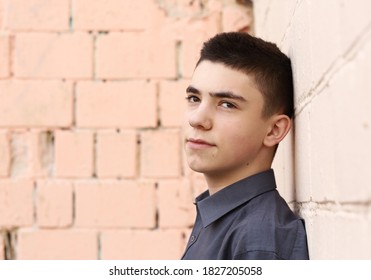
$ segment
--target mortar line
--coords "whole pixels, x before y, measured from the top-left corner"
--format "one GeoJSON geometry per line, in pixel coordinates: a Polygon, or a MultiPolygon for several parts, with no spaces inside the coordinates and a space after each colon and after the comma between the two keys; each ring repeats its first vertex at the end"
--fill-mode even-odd
{"type": "Polygon", "coordinates": [[[298,7],[302,4],[302,0],[298,0],[296,3],[294,8],[291,14],[290,13],[291,18],[290,19],[289,24],[288,24],[279,44],[281,47],[283,44],[283,43],[285,40],[289,30],[290,30],[293,24],[293,20],[297,11],[298,7]]]}
{"type": "Polygon", "coordinates": [[[69,3],[69,31],[72,32],[73,30],[73,22],[74,24],[73,19],[73,0],[70,0],[69,3]]]}
{"type": "Polygon", "coordinates": [[[371,35],[371,22],[370,22],[343,53],[335,59],[328,69],[324,73],[321,79],[309,90],[308,94],[303,97],[299,102],[298,106],[295,109],[295,116],[298,116],[313,100],[317,96],[327,87],[329,83],[337,73],[347,65],[359,52],[364,46],[371,35]]]}

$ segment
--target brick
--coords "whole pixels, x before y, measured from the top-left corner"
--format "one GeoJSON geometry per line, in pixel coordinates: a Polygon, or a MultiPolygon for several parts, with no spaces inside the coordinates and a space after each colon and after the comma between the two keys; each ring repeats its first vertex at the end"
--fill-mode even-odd
{"type": "Polygon", "coordinates": [[[185,95],[186,88],[189,86],[190,81],[186,80],[181,80],[179,81],[162,81],[160,84],[160,94],[159,98],[160,110],[160,115],[161,125],[165,127],[180,127],[184,123],[186,106],[185,95]]]}
{"type": "MultiPolygon", "coordinates": [[[[371,103],[371,99],[366,88],[370,86],[369,76],[364,72],[363,63],[364,59],[371,58],[371,48],[368,55],[362,51],[356,56],[354,61],[347,63],[342,69],[338,71],[329,84],[333,92],[332,106],[333,105],[333,121],[332,126],[335,140],[332,146],[332,150],[334,154],[334,165],[337,191],[339,200],[345,202],[353,201],[358,203],[361,201],[368,203],[371,197],[371,190],[365,182],[369,182],[371,176],[365,160],[371,157],[371,148],[369,144],[371,140],[371,132],[369,126],[371,122],[369,107],[371,103]],[[351,186],[357,186],[357,191],[354,191],[351,186]]],[[[323,110],[321,112],[328,112],[323,110]]]]}
{"type": "MultiPolygon", "coordinates": [[[[0,78],[6,78],[10,76],[10,41],[9,36],[1,34],[0,35],[0,62],[1,60],[0,67],[0,78]]],[[[1,21],[1,17],[0,19],[1,21]]]]}
{"type": "Polygon", "coordinates": [[[82,127],[127,128],[134,128],[157,127],[157,99],[156,86],[153,82],[135,81],[128,82],[115,82],[103,83],[83,82],[77,84],[76,119],[77,126],[82,127]]]}
{"type": "Polygon", "coordinates": [[[146,177],[160,178],[179,177],[180,175],[180,141],[181,143],[180,132],[177,130],[164,130],[160,131],[143,131],[141,134],[141,151],[140,158],[141,176],[146,177]]]}
{"type": "Polygon", "coordinates": [[[311,38],[312,43],[311,46],[312,54],[314,59],[313,68],[313,75],[312,79],[316,83],[322,79],[324,74],[328,71],[336,59],[342,55],[341,42],[341,37],[344,37],[344,25],[344,21],[340,17],[340,8],[342,5],[336,0],[328,0],[330,1],[325,1],[320,5],[309,5],[308,13],[310,14],[311,38]],[[321,42],[321,44],[317,44],[316,42],[321,42]],[[333,34],[330,37],[329,34],[333,34]]]}
{"type": "Polygon", "coordinates": [[[191,186],[189,180],[182,179],[184,180],[161,180],[158,184],[158,202],[159,220],[159,224],[160,228],[183,228],[192,226],[195,218],[195,208],[193,204],[194,199],[193,198],[191,186]]]}
{"type": "Polygon", "coordinates": [[[73,7],[74,13],[73,20],[74,29],[81,30],[111,30],[144,30],[149,28],[156,24],[160,24],[165,15],[152,0],[138,0],[134,1],[126,0],[112,0],[108,1],[102,0],[97,0],[93,2],[89,0],[76,0],[73,7]]]}
{"type": "Polygon", "coordinates": [[[187,19],[195,17],[197,14],[197,17],[203,16],[211,13],[220,12],[222,9],[223,1],[217,0],[212,0],[206,1],[202,3],[195,1],[179,0],[174,1],[161,1],[156,3],[160,8],[164,10],[167,16],[172,19],[174,18],[178,20],[181,19],[187,19]]]}
{"type": "Polygon", "coordinates": [[[0,177],[6,177],[9,175],[10,167],[10,155],[11,157],[9,133],[0,131],[0,177]]]}
{"type": "Polygon", "coordinates": [[[69,13],[70,7],[68,0],[30,0],[26,1],[20,0],[5,0],[7,3],[5,27],[11,30],[22,30],[29,31],[38,30],[43,30],[64,31],[69,29],[69,13]]]}
{"type": "Polygon", "coordinates": [[[4,29],[4,25],[5,9],[5,3],[4,1],[0,1],[0,30],[3,30],[4,29]]]}
{"type": "Polygon", "coordinates": [[[289,55],[292,64],[294,83],[294,103],[297,108],[300,108],[305,98],[316,81],[313,80],[313,68],[314,60],[312,50],[313,40],[312,42],[310,19],[308,12],[308,2],[302,2],[296,9],[291,25],[290,33],[285,37],[292,42],[290,44],[289,55]]]}
{"type": "Polygon", "coordinates": [[[5,248],[4,239],[1,231],[0,233],[0,260],[4,260],[5,258],[5,248]]]}
{"type": "Polygon", "coordinates": [[[136,260],[180,259],[184,249],[182,239],[182,230],[157,230],[153,231],[135,230],[123,230],[121,231],[106,231],[102,233],[101,238],[102,259],[111,260],[115,259],[136,260]]]}
{"type": "Polygon", "coordinates": [[[370,259],[371,243],[369,237],[371,233],[371,223],[365,216],[352,213],[347,214],[342,212],[334,213],[327,211],[317,211],[316,215],[313,219],[313,223],[310,227],[311,232],[309,245],[311,244],[310,249],[311,259],[321,259],[325,260],[332,259],[342,260],[359,259],[370,259]],[[316,244],[323,244],[320,246],[316,246],[316,244]]]}
{"type": "Polygon", "coordinates": [[[180,34],[181,50],[179,58],[180,70],[181,77],[186,78],[191,78],[195,67],[198,60],[200,56],[200,51],[204,42],[213,36],[221,31],[219,27],[220,23],[220,17],[219,13],[214,13],[210,15],[199,20],[188,22],[187,20],[174,29],[178,30],[176,32],[180,34]]]}
{"type": "MultiPolygon", "coordinates": [[[[343,3],[336,3],[338,6],[339,15],[338,16],[340,19],[341,35],[339,39],[340,43],[342,46],[342,50],[348,50],[348,48],[352,48],[352,46],[365,32],[368,27],[369,23],[369,12],[368,14],[369,6],[369,1],[365,0],[359,0],[356,5],[352,5],[352,2],[346,1],[343,3]]],[[[328,20],[326,24],[328,24],[332,21],[328,20]]]]}
{"type": "Polygon", "coordinates": [[[58,177],[91,177],[93,174],[93,134],[88,131],[80,131],[76,132],[68,131],[55,131],[55,175],[58,177]]]}
{"type": "Polygon", "coordinates": [[[267,1],[264,0],[254,3],[254,27],[256,36],[263,38],[266,40],[276,43],[280,47],[281,47],[283,39],[287,33],[291,32],[291,25],[294,15],[294,13],[298,5],[298,1],[294,0],[284,1],[274,1],[270,3],[266,3],[267,1]]]}
{"type": "Polygon", "coordinates": [[[60,34],[50,33],[24,33],[22,34],[17,34],[15,38],[14,57],[14,75],[18,78],[56,78],[79,79],[92,78],[93,52],[92,39],[89,34],[81,33],[64,33],[60,34]]]}
{"type": "Polygon", "coordinates": [[[43,168],[41,160],[43,155],[42,154],[40,145],[41,140],[41,136],[39,132],[29,132],[26,137],[28,146],[27,161],[28,166],[29,176],[36,176],[34,177],[42,176],[46,176],[47,174],[43,168]]]}
{"type": "Polygon", "coordinates": [[[116,177],[120,178],[125,177],[134,178],[137,174],[137,156],[138,152],[137,143],[137,135],[135,131],[124,131],[119,133],[113,132],[100,132],[97,136],[97,174],[99,178],[110,177],[116,177]]]}
{"type": "Polygon", "coordinates": [[[155,225],[156,206],[155,195],[155,187],[153,183],[147,182],[137,183],[133,181],[110,181],[91,182],[77,182],[75,186],[76,206],[76,219],[75,224],[79,227],[103,227],[126,228],[153,228],[155,225]]]}
{"type": "Polygon", "coordinates": [[[338,201],[338,180],[335,175],[335,166],[334,143],[338,142],[335,137],[334,130],[334,119],[333,112],[334,92],[330,87],[326,87],[311,103],[311,120],[311,130],[310,135],[311,141],[310,150],[311,156],[311,165],[313,166],[312,183],[312,187],[313,191],[312,198],[315,201],[338,201]]]}
{"type": "Polygon", "coordinates": [[[32,225],[33,221],[33,185],[32,181],[28,180],[0,180],[0,227],[4,227],[9,228],[20,226],[28,226],[32,225]]]}
{"type": "Polygon", "coordinates": [[[40,130],[26,131],[19,130],[12,133],[11,139],[12,147],[11,146],[12,154],[11,177],[16,178],[31,178],[46,177],[51,174],[52,160],[52,144],[53,146],[51,133],[47,131],[38,131],[40,130]]]}
{"type": "Polygon", "coordinates": [[[45,181],[38,181],[37,186],[37,195],[36,210],[37,224],[41,227],[66,227],[72,225],[73,205],[73,187],[71,182],[65,181],[49,181],[43,180],[45,181]]]}
{"type": "Polygon", "coordinates": [[[81,230],[45,230],[23,229],[18,232],[17,253],[17,258],[21,260],[93,260],[98,258],[98,246],[97,233],[93,231],[81,230]]]}
{"type": "Polygon", "coordinates": [[[10,177],[15,178],[30,178],[30,163],[31,159],[30,143],[29,138],[30,140],[29,134],[23,131],[12,132],[10,142],[11,140],[11,160],[10,173],[10,177]]]}
{"type": "Polygon", "coordinates": [[[296,180],[295,182],[297,187],[296,190],[296,200],[301,202],[306,201],[311,201],[313,194],[312,183],[313,173],[312,169],[311,138],[311,124],[310,119],[311,115],[310,110],[310,104],[301,112],[295,118],[295,176],[296,180]]]}
{"type": "MultiPolygon", "coordinates": [[[[263,36],[263,33],[266,21],[265,15],[269,13],[269,7],[274,3],[270,3],[269,4],[270,0],[260,0],[253,4],[254,24],[255,33],[259,36],[263,36]]],[[[296,0],[292,0],[295,1],[296,3],[296,0]]]]}
{"type": "Polygon", "coordinates": [[[0,126],[7,127],[63,127],[70,126],[72,122],[72,115],[73,101],[72,88],[71,84],[58,81],[0,81],[0,126]]]}
{"type": "Polygon", "coordinates": [[[223,18],[222,19],[223,32],[242,31],[249,31],[252,26],[252,22],[253,18],[252,15],[252,11],[250,7],[245,7],[241,5],[231,5],[224,8],[222,14],[223,18]]]}
{"type": "Polygon", "coordinates": [[[176,54],[175,41],[171,33],[165,31],[158,30],[150,32],[139,32],[111,33],[107,35],[98,36],[96,44],[96,75],[98,78],[109,79],[134,78],[174,78],[177,76],[176,63],[175,64],[176,54]]]}

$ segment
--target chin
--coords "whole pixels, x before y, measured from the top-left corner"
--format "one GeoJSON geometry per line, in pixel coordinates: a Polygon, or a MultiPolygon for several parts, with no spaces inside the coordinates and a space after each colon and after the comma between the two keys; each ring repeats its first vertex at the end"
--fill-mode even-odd
{"type": "Polygon", "coordinates": [[[188,163],[188,165],[190,168],[192,170],[196,172],[205,174],[209,173],[213,173],[213,169],[208,166],[194,164],[188,163]]]}
{"type": "Polygon", "coordinates": [[[189,164],[189,168],[194,171],[196,172],[203,173],[204,170],[203,169],[199,167],[195,167],[195,166],[189,164]]]}
{"type": "Polygon", "coordinates": [[[190,169],[196,172],[203,173],[204,173],[205,169],[204,167],[196,163],[191,161],[192,162],[188,161],[188,165],[190,169]]]}

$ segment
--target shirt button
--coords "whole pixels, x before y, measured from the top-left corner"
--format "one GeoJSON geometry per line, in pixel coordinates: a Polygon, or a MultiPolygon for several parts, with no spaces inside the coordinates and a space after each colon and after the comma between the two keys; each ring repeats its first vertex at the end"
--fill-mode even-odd
{"type": "Polygon", "coordinates": [[[196,238],[195,237],[193,234],[190,239],[191,242],[194,242],[196,238]]]}

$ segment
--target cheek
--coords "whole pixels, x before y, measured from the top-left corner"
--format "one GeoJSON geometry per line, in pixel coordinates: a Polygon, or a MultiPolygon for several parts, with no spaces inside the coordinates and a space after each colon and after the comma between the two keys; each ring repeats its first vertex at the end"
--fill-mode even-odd
{"type": "Polygon", "coordinates": [[[257,152],[261,146],[262,142],[262,138],[259,131],[254,130],[239,129],[238,131],[234,131],[234,133],[229,133],[230,137],[226,138],[226,141],[228,141],[228,146],[231,150],[231,153],[236,157],[243,157],[257,152]]]}

